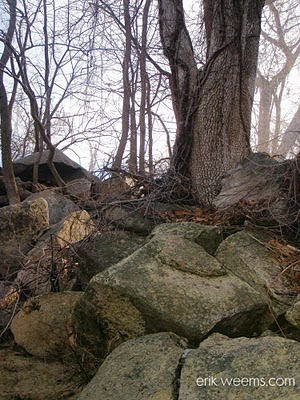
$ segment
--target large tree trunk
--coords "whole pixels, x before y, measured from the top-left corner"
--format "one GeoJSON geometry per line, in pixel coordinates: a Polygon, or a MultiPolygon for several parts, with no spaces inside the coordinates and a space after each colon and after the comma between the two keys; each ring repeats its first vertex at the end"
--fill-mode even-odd
{"type": "Polygon", "coordinates": [[[215,195],[219,192],[221,179],[227,170],[235,166],[238,162],[249,154],[250,122],[254,91],[260,31],[261,14],[263,5],[262,0],[205,0],[205,25],[209,28],[207,34],[208,49],[207,54],[207,63],[202,71],[198,71],[194,57],[192,45],[185,24],[182,0],[159,0],[160,30],[164,53],[169,60],[171,71],[171,88],[173,99],[173,104],[178,126],[177,137],[174,150],[174,167],[176,172],[190,177],[192,185],[201,204],[210,205],[215,195]]]}

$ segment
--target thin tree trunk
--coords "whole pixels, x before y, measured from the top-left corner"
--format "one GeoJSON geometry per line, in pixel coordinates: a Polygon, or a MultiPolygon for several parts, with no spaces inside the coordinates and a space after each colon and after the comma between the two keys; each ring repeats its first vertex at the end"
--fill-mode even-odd
{"type": "Polygon", "coordinates": [[[12,128],[11,115],[12,107],[9,106],[6,89],[4,83],[4,73],[5,67],[11,55],[10,47],[15,30],[16,18],[16,0],[11,0],[6,2],[9,6],[9,25],[6,36],[6,40],[0,61],[0,104],[1,126],[1,140],[2,154],[3,176],[7,194],[10,205],[20,203],[20,198],[15,179],[11,154],[11,148],[12,128]]]}
{"type": "Polygon", "coordinates": [[[141,90],[140,113],[140,137],[139,160],[139,173],[141,176],[145,175],[145,156],[146,134],[146,123],[145,119],[146,113],[147,84],[146,60],[147,40],[148,15],[151,0],[146,0],[143,12],[142,37],[141,49],[140,54],[140,64],[141,86],[141,90]]]}
{"type": "Polygon", "coordinates": [[[281,87],[279,93],[279,95],[275,94],[274,97],[274,104],[276,113],[275,124],[274,134],[272,138],[271,149],[271,155],[273,156],[277,154],[279,144],[281,127],[281,105],[285,84],[285,79],[281,85],[281,87]]]}
{"type": "Polygon", "coordinates": [[[130,116],[130,144],[129,165],[129,172],[135,175],[137,174],[137,127],[136,118],[135,101],[136,87],[136,83],[134,79],[133,78],[134,74],[132,73],[131,97],[130,116]]]}
{"type": "Polygon", "coordinates": [[[125,40],[126,40],[124,57],[123,64],[123,100],[122,123],[122,132],[120,140],[113,164],[113,169],[121,169],[122,161],[128,138],[129,132],[130,110],[130,84],[129,73],[131,53],[131,25],[129,9],[129,0],[123,0],[124,13],[125,29],[125,40]]]}
{"type": "Polygon", "coordinates": [[[172,150],[170,134],[168,129],[166,125],[159,114],[152,112],[152,115],[156,117],[159,121],[163,128],[166,134],[166,142],[168,151],[168,155],[170,162],[171,167],[173,165],[172,158],[172,150]]]}
{"type": "Polygon", "coordinates": [[[259,107],[258,127],[257,134],[257,150],[260,152],[264,152],[269,153],[270,148],[271,134],[270,130],[271,116],[271,109],[273,93],[272,89],[269,82],[262,75],[258,80],[258,84],[260,96],[259,107]]]}
{"type": "Polygon", "coordinates": [[[45,128],[47,137],[51,140],[51,125],[50,121],[51,97],[51,90],[49,84],[50,71],[49,48],[48,25],[48,17],[47,0],[43,0],[43,30],[45,43],[44,44],[44,54],[45,70],[44,74],[45,94],[45,109],[43,121],[43,125],[45,128]]]}
{"type": "Polygon", "coordinates": [[[147,92],[147,96],[146,100],[147,108],[148,128],[148,163],[149,173],[151,176],[154,172],[153,161],[153,123],[151,109],[151,89],[150,80],[148,74],[146,73],[147,92]]]}

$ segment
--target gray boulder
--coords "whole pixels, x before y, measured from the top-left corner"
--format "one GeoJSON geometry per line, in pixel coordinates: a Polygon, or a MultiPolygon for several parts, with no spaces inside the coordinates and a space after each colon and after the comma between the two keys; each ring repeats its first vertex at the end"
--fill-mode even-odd
{"type": "Polygon", "coordinates": [[[274,171],[278,171],[278,174],[282,169],[282,165],[277,161],[265,153],[254,153],[245,159],[235,168],[229,171],[222,181],[222,189],[220,193],[214,200],[214,205],[218,208],[222,208],[234,205],[241,200],[256,200],[266,198],[277,197],[280,189],[279,184],[276,180],[269,178],[273,177],[274,171]]]}
{"type": "Polygon", "coordinates": [[[78,201],[85,201],[89,199],[91,195],[91,189],[92,183],[90,179],[84,178],[79,178],[81,179],[76,179],[71,181],[67,183],[67,190],[68,194],[72,196],[78,201]]]}
{"type": "Polygon", "coordinates": [[[229,271],[247,283],[256,291],[266,298],[270,297],[271,304],[273,305],[273,310],[276,316],[283,313],[292,303],[294,297],[290,295],[290,285],[286,276],[282,272],[282,267],[279,262],[273,255],[273,253],[267,250],[267,243],[273,238],[259,231],[242,231],[230,236],[221,243],[216,253],[216,257],[226,270],[229,271]]]}
{"type": "Polygon", "coordinates": [[[298,296],[298,300],[293,304],[291,308],[288,309],[285,315],[288,322],[292,325],[300,330],[300,296],[298,296]]]}
{"type": "Polygon", "coordinates": [[[4,207],[0,209],[0,243],[3,243],[0,247],[0,275],[4,279],[11,279],[15,272],[21,268],[24,256],[32,247],[32,242],[36,240],[41,231],[46,230],[49,226],[49,215],[47,202],[43,199],[39,199],[34,201],[23,203],[16,205],[4,207]]]}
{"type": "Polygon", "coordinates": [[[299,358],[300,344],[294,341],[276,337],[267,337],[252,339],[243,337],[234,339],[218,334],[214,334],[200,344],[199,349],[189,349],[184,341],[172,333],[159,333],[132,340],[122,344],[109,355],[101,366],[93,379],[83,390],[79,396],[78,400],[129,400],[133,399],[142,400],[217,400],[221,398],[225,400],[251,400],[255,399],[274,400],[295,400],[299,398],[297,384],[300,377],[299,358]]]}
{"type": "Polygon", "coordinates": [[[215,226],[208,226],[194,223],[186,222],[179,223],[165,223],[158,226],[153,230],[149,236],[150,239],[157,235],[165,236],[169,236],[180,237],[197,244],[204,248],[205,251],[211,255],[214,255],[219,245],[224,238],[222,228],[215,226]]]}
{"type": "MultiPolygon", "coordinates": [[[[78,164],[65,155],[62,151],[56,149],[53,160],[56,168],[63,180],[66,182],[81,178],[87,178],[92,181],[94,180],[99,180],[78,164]]],[[[17,159],[13,165],[15,176],[20,177],[24,181],[33,181],[33,168],[39,157],[39,153],[32,153],[34,154],[17,159]]],[[[55,184],[47,163],[49,155],[49,150],[45,150],[42,155],[39,165],[39,182],[49,185],[55,184]]]]}
{"type": "Polygon", "coordinates": [[[177,234],[167,234],[164,228],[158,229],[150,241],[130,256],[91,279],[85,294],[76,306],[74,314],[79,343],[94,352],[101,358],[123,341],[149,333],[164,331],[170,331],[187,338],[191,343],[198,344],[210,331],[215,330],[234,336],[243,334],[250,335],[266,328],[261,326],[268,311],[267,298],[234,275],[225,271],[220,263],[201,246],[187,237],[205,237],[212,233],[211,227],[206,228],[198,224],[191,224],[192,236],[187,235],[188,230],[185,224],[170,224],[169,229],[177,230],[177,234]],[[179,234],[182,225],[182,235],[179,234]]]}
{"type": "Polygon", "coordinates": [[[16,283],[19,287],[28,289],[34,295],[42,294],[51,291],[72,289],[71,281],[76,275],[72,265],[67,263],[68,249],[74,244],[84,239],[94,231],[95,227],[93,222],[87,212],[85,210],[73,212],[57,224],[51,227],[45,234],[41,236],[33,249],[27,253],[22,269],[17,274],[16,283]]]}
{"type": "Polygon", "coordinates": [[[99,203],[103,203],[112,201],[118,199],[126,199],[130,198],[130,186],[127,184],[125,179],[119,176],[118,176],[102,181],[98,181],[93,183],[91,190],[93,200],[95,200],[99,203]]]}
{"type": "Polygon", "coordinates": [[[103,215],[106,221],[119,229],[123,229],[129,231],[135,232],[141,234],[147,235],[155,228],[156,224],[154,220],[150,218],[144,216],[134,208],[127,206],[122,207],[120,206],[111,206],[103,211],[103,215]]]}
{"type": "Polygon", "coordinates": [[[78,400],[155,400],[173,400],[177,389],[177,368],[182,354],[186,345],[184,341],[174,334],[170,333],[160,333],[128,341],[120,346],[109,355],[99,369],[96,375],[91,382],[87,385],[79,396],[78,400]]]}
{"type": "Polygon", "coordinates": [[[222,181],[222,187],[221,191],[215,199],[213,205],[220,210],[230,206],[232,215],[236,211],[246,218],[249,214],[256,224],[263,225],[270,225],[279,224],[281,227],[293,225],[297,217],[298,207],[294,198],[287,193],[285,178],[290,175],[289,169],[293,165],[287,161],[279,162],[265,153],[253,153],[239,164],[236,168],[229,171],[222,181]]]}
{"type": "Polygon", "coordinates": [[[179,400],[217,400],[221,398],[225,400],[251,400],[255,399],[274,400],[295,400],[299,398],[299,391],[298,384],[300,377],[299,357],[300,349],[300,344],[292,340],[276,337],[267,337],[252,339],[241,337],[234,340],[216,333],[200,344],[199,348],[190,352],[186,358],[181,373],[180,381],[179,400]]]}
{"type": "Polygon", "coordinates": [[[56,224],[73,212],[77,211],[80,209],[78,205],[66,197],[52,189],[50,189],[39,192],[33,194],[25,200],[26,202],[38,199],[38,198],[42,198],[46,200],[48,204],[49,214],[49,221],[50,225],[56,224]]]}
{"type": "Polygon", "coordinates": [[[85,288],[92,277],[122,260],[130,255],[145,243],[145,238],[134,233],[117,230],[114,231],[104,232],[95,236],[91,236],[90,240],[80,243],[78,247],[77,253],[79,257],[79,261],[80,265],[79,270],[79,276],[81,284],[85,288]]]}
{"type": "Polygon", "coordinates": [[[72,327],[71,318],[75,303],[81,298],[82,292],[62,292],[60,293],[51,293],[32,298],[23,305],[22,309],[14,318],[11,325],[11,330],[14,336],[16,343],[22,347],[30,354],[43,358],[62,358],[71,352],[71,345],[70,338],[74,332],[72,327]]]}

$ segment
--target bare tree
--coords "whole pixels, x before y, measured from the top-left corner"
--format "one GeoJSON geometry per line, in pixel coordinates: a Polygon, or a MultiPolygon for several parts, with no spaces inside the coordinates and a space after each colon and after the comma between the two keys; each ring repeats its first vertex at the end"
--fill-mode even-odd
{"type": "Polygon", "coordinates": [[[9,204],[16,204],[20,202],[20,199],[14,175],[11,152],[12,124],[12,110],[13,100],[16,90],[16,86],[14,86],[13,93],[10,103],[9,103],[4,81],[5,68],[11,56],[11,46],[15,29],[16,21],[16,0],[8,0],[6,1],[9,11],[9,23],[7,31],[3,36],[2,40],[4,45],[4,48],[0,60],[0,104],[1,126],[1,140],[2,154],[3,176],[9,202],[9,204]]]}
{"type": "MultiPolygon", "coordinates": [[[[89,49],[89,40],[88,29],[92,30],[84,19],[87,15],[89,7],[88,2],[83,3],[83,12],[77,17],[76,12],[76,2],[69,1],[59,5],[55,0],[51,4],[46,0],[42,0],[35,5],[27,0],[21,0],[20,15],[17,25],[16,46],[12,47],[15,63],[10,71],[11,76],[20,83],[24,92],[28,96],[30,113],[34,124],[35,136],[35,150],[42,153],[45,144],[50,151],[48,163],[55,180],[59,186],[64,187],[65,183],[59,175],[53,162],[55,150],[58,144],[54,144],[51,132],[54,119],[63,114],[63,105],[67,100],[84,98],[84,85],[86,60],[89,49]],[[42,54],[42,57],[37,57],[37,54],[42,54]]],[[[34,181],[38,180],[38,160],[34,169],[34,181]]],[[[62,140],[69,139],[72,143],[72,137],[66,134],[62,140]]]]}
{"type": "Polygon", "coordinates": [[[259,93],[259,110],[257,132],[257,150],[264,152],[268,152],[272,154],[277,154],[280,141],[281,132],[283,125],[282,104],[288,77],[300,54],[299,24],[297,12],[300,8],[296,1],[292,0],[282,0],[271,4],[265,8],[263,22],[263,28],[261,36],[260,66],[257,76],[257,85],[259,93]],[[273,115],[275,121],[273,124],[273,115]]]}
{"type": "Polygon", "coordinates": [[[130,98],[131,96],[130,79],[129,75],[130,71],[131,49],[131,21],[129,7],[129,0],[123,0],[124,14],[125,38],[125,47],[123,65],[123,100],[122,123],[122,132],[120,140],[113,164],[113,169],[117,169],[121,168],[122,161],[129,134],[130,110],[130,98]]]}

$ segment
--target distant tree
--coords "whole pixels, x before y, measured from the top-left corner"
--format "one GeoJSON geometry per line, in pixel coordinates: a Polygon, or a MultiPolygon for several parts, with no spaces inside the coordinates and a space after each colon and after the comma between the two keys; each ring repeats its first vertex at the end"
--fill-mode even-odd
{"type": "Polygon", "coordinates": [[[289,125],[285,131],[282,137],[282,139],[279,146],[277,150],[278,154],[282,155],[287,156],[289,152],[293,152],[294,149],[294,155],[298,153],[299,153],[300,141],[300,105],[299,105],[296,112],[293,117],[289,125]]]}
{"type": "MultiPolygon", "coordinates": [[[[286,95],[288,78],[300,55],[300,39],[299,35],[300,31],[299,14],[300,9],[298,0],[282,0],[272,3],[264,9],[262,30],[260,48],[259,65],[256,84],[259,92],[259,100],[257,122],[257,126],[255,132],[257,136],[257,150],[274,154],[281,154],[286,155],[288,151],[287,146],[288,140],[284,139],[284,115],[282,111],[284,96],[286,95]],[[281,139],[284,140],[284,146],[279,146],[281,139]]],[[[290,140],[293,136],[289,135],[290,140]]]]}
{"type": "MultiPolygon", "coordinates": [[[[16,36],[16,43],[12,48],[12,52],[14,63],[10,71],[12,77],[19,82],[28,99],[30,114],[33,122],[35,137],[35,151],[42,153],[45,146],[50,150],[48,164],[56,182],[59,186],[64,187],[65,183],[61,178],[53,162],[55,149],[58,145],[52,135],[53,122],[63,117],[66,122],[68,116],[62,107],[66,101],[77,97],[81,100],[84,96],[84,82],[86,74],[85,69],[88,62],[87,55],[90,49],[88,31],[93,29],[84,21],[88,13],[89,6],[88,2],[84,2],[82,12],[78,17],[76,1],[69,1],[61,3],[55,0],[51,4],[46,0],[42,0],[37,3],[33,3],[26,0],[21,0],[20,9],[20,16],[17,21],[16,36]]],[[[33,179],[35,183],[38,179],[38,168],[39,160],[34,166],[33,179]]],[[[72,143],[71,130],[69,130],[70,135],[65,134],[63,140],[69,139],[72,143]]],[[[73,114],[69,114],[70,118],[74,118],[76,110],[73,114]]]]}

